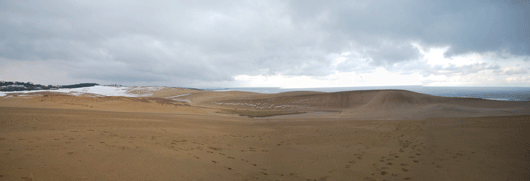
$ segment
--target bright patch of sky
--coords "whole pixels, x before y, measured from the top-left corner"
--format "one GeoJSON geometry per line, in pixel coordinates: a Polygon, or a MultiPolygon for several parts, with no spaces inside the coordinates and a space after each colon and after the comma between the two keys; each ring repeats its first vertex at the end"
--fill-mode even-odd
{"type": "MultiPolygon", "coordinates": [[[[418,44],[413,44],[421,53],[421,57],[417,60],[410,63],[396,63],[390,69],[395,71],[390,71],[384,67],[372,67],[368,66],[369,71],[360,71],[342,72],[337,70],[337,66],[348,60],[348,56],[353,54],[350,52],[345,52],[338,55],[333,55],[327,56],[333,59],[331,66],[335,68],[334,73],[326,76],[315,77],[309,76],[286,76],[278,74],[270,76],[258,75],[254,76],[244,75],[235,76],[235,80],[240,83],[238,86],[245,87],[270,87],[293,88],[318,87],[343,87],[366,86],[389,86],[412,85],[437,86],[529,86],[530,77],[529,73],[530,67],[530,62],[521,59],[521,57],[500,57],[493,53],[471,53],[450,57],[443,56],[451,47],[435,48],[430,48],[426,50],[418,44]],[[412,64],[417,65],[416,70],[412,73],[403,70],[413,70],[412,64]]],[[[362,63],[366,63],[366,61],[356,61],[362,63]]]]}

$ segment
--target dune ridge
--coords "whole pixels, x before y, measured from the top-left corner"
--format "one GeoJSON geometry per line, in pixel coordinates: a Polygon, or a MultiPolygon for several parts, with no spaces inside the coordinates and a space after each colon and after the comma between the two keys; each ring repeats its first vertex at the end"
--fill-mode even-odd
{"type": "Polygon", "coordinates": [[[418,119],[442,117],[463,117],[517,115],[528,115],[530,106],[528,102],[520,101],[500,101],[469,98],[462,98],[433,96],[405,90],[367,90],[324,93],[326,92],[289,92],[274,94],[264,94],[248,92],[232,91],[222,92],[175,88],[164,88],[162,89],[152,89],[151,96],[145,97],[130,97],[93,95],[89,94],[74,95],[57,92],[37,92],[22,94],[10,94],[10,97],[3,97],[4,101],[0,102],[4,106],[19,106],[105,110],[132,112],[183,112],[182,110],[199,114],[212,113],[235,113],[242,116],[257,117],[281,115],[285,116],[302,118],[321,117],[337,117],[355,119],[385,119],[389,120],[402,119],[418,119]],[[320,116],[314,113],[325,113],[320,116]]]}
{"type": "MultiPolygon", "coordinates": [[[[339,117],[346,117],[354,119],[389,119],[416,118],[421,119],[429,117],[448,117],[479,116],[510,115],[521,115],[528,114],[528,110],[529,106],[528,102],[516,101],[499,101],[469,98],[461,98],[433,96],[404,90],[365,90],[361,91],[352,91],[328,93],[316,92],[295,92],[275,94],[259,94],[251,98],[242,98],[224,97],[213,102],[215,104],[238,109],[261,110],[265,111],[274,110],[307,111],[311,112],[318,111],[322,111],[327,112],[331,111],[340,112],[339,117]]],[[[201,105],[212,106],[212,100],[208,100],[197,103],[201,105]]]]}

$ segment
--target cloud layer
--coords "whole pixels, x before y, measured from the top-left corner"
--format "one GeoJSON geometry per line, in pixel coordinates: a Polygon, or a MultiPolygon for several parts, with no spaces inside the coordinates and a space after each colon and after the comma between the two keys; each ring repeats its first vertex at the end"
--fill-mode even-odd
{"type": "Polygon", "coordinates": [[[37,75],[56,77],[49,71],[56,71],[65,76],[56,83],[87,81],[138,85],[200,86],[241,86],[235,77],[240,75],[253,76],[309,77],[319,79],[343,73],[373,73],[378,67],[401,75],[418,74],[422,80],[432,76],[463,76],[484,72],[499,79],[496,84],[508,83],[508,75],[513,76],[509,81],[523,83],[530,79],[528,72],[530,47],[530,4],[524,1],[471,1],[371,1],[367,0],[326,2],[322,1],[204,1],[188,2],[166,1],[149,2],[141,1],[94,1],[0,1],[0,60],[4,61],[0,75],[0,79],[17,79],[29,77],[11,75],[16,66],[40,64],[46,68],[26,70],[37,75]],[[446,48],[438,58],[443,63],[434,65],[427,54],[437,48],[446,48]],[[464,57],[471,57],[478,54],[465,65],[454,64],[450,61],[464,57]]]}

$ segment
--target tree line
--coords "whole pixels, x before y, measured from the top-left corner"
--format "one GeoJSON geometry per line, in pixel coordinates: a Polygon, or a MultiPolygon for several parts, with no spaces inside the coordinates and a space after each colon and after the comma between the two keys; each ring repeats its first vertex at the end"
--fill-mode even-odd
{"type": "Polygon", "coordinates": [[[35,84],[31,82],[22,82],[14,81],[16,82],[8,81],[0,81],[0,91],[16,91],[37,90],[48,90],[52,89],[71,88],[91,87],[93,86],[100,85],[96,83],[83,83],[67,85],[47,85],[35,84]]]}

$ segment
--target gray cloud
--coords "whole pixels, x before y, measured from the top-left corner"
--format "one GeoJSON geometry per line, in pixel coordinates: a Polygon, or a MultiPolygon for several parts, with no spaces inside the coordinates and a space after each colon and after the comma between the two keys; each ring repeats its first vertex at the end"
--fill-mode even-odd
{"type": "Polygon", "coordinates": [[[447,65],[449,66],[436,65],[432,66],[426,65],[425,64],[423,70],[420,72],[424,75],[422,76],[437,75],[445,75],[452,76],[459,75],[464,76],[469,74],[473,74],[479,72],[488,70],[492,70],[494,72],[499,70],[501,68],[497,65],[490,65],[487,63],[483,62],[481,63],[477,63],[459,66],[452,64],[447,65]]]}
{"type": "Polygon", "coordinates": [[[528,68],[522,67],[508,67],[507,69],[503,70],[498,69],[493,72],[496,73],[500,75],[518,75],[527,74],[528,72],[528,68]]]}
{"type": "Polygon", "coordinates": [[[509,75],[513,75],[524,74],[528,73],[528,70],[526,69],[511,69],[506,71],[505,70],[505,74],[509,75]]]}
{"type": "MultiPolygon", "coordinates": [[[[0,59],[60,63],[57,67],[65,71],[74,79],[98,80],[102,83],[119,83],[142,84],[159,83],[163,85],[193,85],[194,81],[206,86],[208,82],[231,82],[235,75],[269,75],[280,74],[288,76],[306,75],[315,77],[328,75],[336,71],[366,71],[381,66],[391,69],[398,63],[418,61],[419,51],[410,44],[417,43],[427,47],[451,46],[447,56],[471,52],[507,51],[514,55],[530,55],[529,23],[525,23],[530,17],[529,4],[515,1],[405,1],[277,1],[197,1],[191,2],[161,1],[154,2],[134,1],[87,1],[83,2],[54,0],[33,2],[17,1],[0,1],[0,59]],[[351,56],[344,62],[334,67],[329,55],[352,51],[355,56],[351,56]]],[[[487,65],[475,65],[468,70],[446,67],[444,71],[461,72],[478,70],[487,65]]],[[[443,68],[433,68],[431,72],[440,72],[443,68]]]]}
{"type": "Polygon", "coordinates": [[[373,63],[378,66],[392,64],[404,61],[415,60],[419,59],[421,55],[419,50],[410,44],[406,44],[398,45],[390,44],[392,45],[384,45],[377,49],[367,51],[367,57],[371,58],[373,63]]]}

